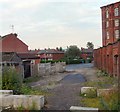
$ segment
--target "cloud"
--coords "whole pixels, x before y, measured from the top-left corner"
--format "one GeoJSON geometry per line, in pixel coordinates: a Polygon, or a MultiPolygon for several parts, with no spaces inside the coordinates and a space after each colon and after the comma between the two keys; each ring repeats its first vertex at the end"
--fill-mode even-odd
{"type": "Polygon", "coordinates": [[[96,45],[100,45],[101,41],[101,31],[100,26],[101,28],[100,6],[104,5],[105,4],[110,3],[110,1],[90,0],[0,0],[0,4],[1,16],[0,21],[2,21],[0,29],[1,30],[1,34],[4,35],[10,32],[11,32],[10,24],[15,26],[15,32],[19,33],[21,39],[30,45],[31,49],[32,48],[38,47],[37,48],[48,46],[50,47],[59,45],[63,46],[67,46],[67,44],[71,44],[84,45],[85,47],[86,41],[93,41],[96,45]]]}

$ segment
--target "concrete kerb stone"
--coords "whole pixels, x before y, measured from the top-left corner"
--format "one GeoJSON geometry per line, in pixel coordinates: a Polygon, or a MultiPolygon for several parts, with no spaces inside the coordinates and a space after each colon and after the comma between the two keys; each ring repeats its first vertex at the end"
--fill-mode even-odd
{"type": "Polygon", "coordinates": [[[44,96],[30,95],[14,95],[15,99],[14,97],[14,105],[13,103],[14,107],[15,108],[19,108],[17,107],[23,106],[25,108],[29,108],[27,109],[34,108],[36,109],[34,110],[40,110],[44,105],[44,96]]]}
{"type": "Polygon", "coordinates": [[[100,97],[101,96],[105,96],[109,94],[114,92],[114,93],[118,91],[113,88],[109,88],[111,89],[98,89],[97,92],[97,96],[100,97]]]}
{"type": "Polygon", "coordinates": [[[40,110],[43,106],[44,108],[44,96],[32,95],[0,95],[0,100],[2,100],[2,102],[0,102],[0,107],[14,107],[16,109],[20,107],[23,107],[23,110],[25,108],[29,110],[33,108],[35,108],[35,110],[40,110]]]}
{"type": "Polygon", "coordinates": [[[14,98],[13,100],[13,95],[0,95],[0,99],[1,103],[0,101],[0,107],[3,108],[9,107],[13,107],[13,102],[14,98]]]}
{"type": "Polygon", "coordinates": [[[87,111],[88,112],[88,111],[93,112],[91,111],[98,112],[99,109],[97,108],[84,107],[75,106],[71,106],[70,109],[70,111],[77,112],[82,112],[83,110],[83,112],[87,111]]]}
{"type": "Polygon", "coordinates": [[[12,95],[13,94],[13,90],[0,90],[0,96],[1,94],[8,95],[12,95]]]}
{"type": "Polygon", "coordinates": [[[81,90],[81,95],[83,95],[87,97],[97,97],[97,88],[95,87],[82,87],[81,90]]]}

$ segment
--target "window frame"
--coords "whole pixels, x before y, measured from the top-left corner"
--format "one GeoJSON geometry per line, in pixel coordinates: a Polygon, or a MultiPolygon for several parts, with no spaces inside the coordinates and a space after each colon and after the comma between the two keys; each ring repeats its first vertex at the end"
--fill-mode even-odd
{"type": "Polygon", "coordinates": [[[115,38],[118,39],[120,36],[120,31],[118,29],[114,31],[115,38]]]}
{"type": "Polygon", "coordinates": [[[106,21],[106,28],[110,27],[109,26],[109,21],[106,21]]]}
{"type": "Polygon", "coordinates": [[[106,11],[106,18],[109,18],[109,12],[107,8],[106,11]]]}
{"type": "Polygon", "coordinates": [[[120,23],[119,19],[115,19],[114,22],[114,26],[117,27],[120,25],[120,23]]]}
{"type": "Polygon", "coordinates": [[[109,31],[107,31],[106,34],[107,39],[110,39],[109,31]]]}
{"type": "Polygon", "coordinates": [[[116,7],[114,9],[114,16],[119,16],[119,9],[120,8],[116,7]]]}

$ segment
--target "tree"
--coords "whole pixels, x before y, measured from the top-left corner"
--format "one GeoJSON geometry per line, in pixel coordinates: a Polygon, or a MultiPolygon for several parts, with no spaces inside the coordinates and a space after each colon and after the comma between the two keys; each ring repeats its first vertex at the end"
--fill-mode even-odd
{"type": "Polygon", "coordinates": [[[90,49],[94,49],[94,46],[92,42],[87,42],[87,48],[90,49]]]}
{"type": "Polygon", "coordinates": [[[57,48],[59,47],[56,47],[56,50],[61,51],[63,51],[63,48],[61,47],[57,48]]]}
{"type": "Polygon", "coordinates": [[[80,56],[80,50],[76,45],[72,45],[72,46],[67,47],[67,49],[65,53],[65,56],[68,58],[73,59],[81,57],[80,56]]]}
{"type": "Polygon", "coordinates": [[[62,47],[60,47],[59,50],[62,51],[63,51],[62,47]]]}

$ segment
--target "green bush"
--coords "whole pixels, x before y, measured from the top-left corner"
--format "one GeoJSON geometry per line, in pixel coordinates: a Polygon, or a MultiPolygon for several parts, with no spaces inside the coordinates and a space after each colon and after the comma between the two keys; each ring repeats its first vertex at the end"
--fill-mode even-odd
{"type": "Polygon", "coordinates": [[[41,60],[40,63],[53,63],[51,64],[59,62],[64,62],[64,60],[48,60],[44,61],[46,60],[41,60]]]}
{"type": "Polygon", "coordinates": [[[86,63],[91,63],[92,61],[92,59],[88,58],[86,59],[86,63]]]}
{"type": "Polygon", "coordinates": [[[81,63],[80,59],[75,59],[77,60],[71,59],[68,60],[67,58],[66,63],[67,64],[80,64],[81,63]]]}
{"type": "Polygon", "coordinates": [[[22,76],[20,74],[19,75],[15,69],[9,67],[5,67],[7,68],[4,68],[2,75],[2,89],[9,90],[13,90],[14,94],[18,94],[20,91],[21,86],[22,82],[22,76]]]}

